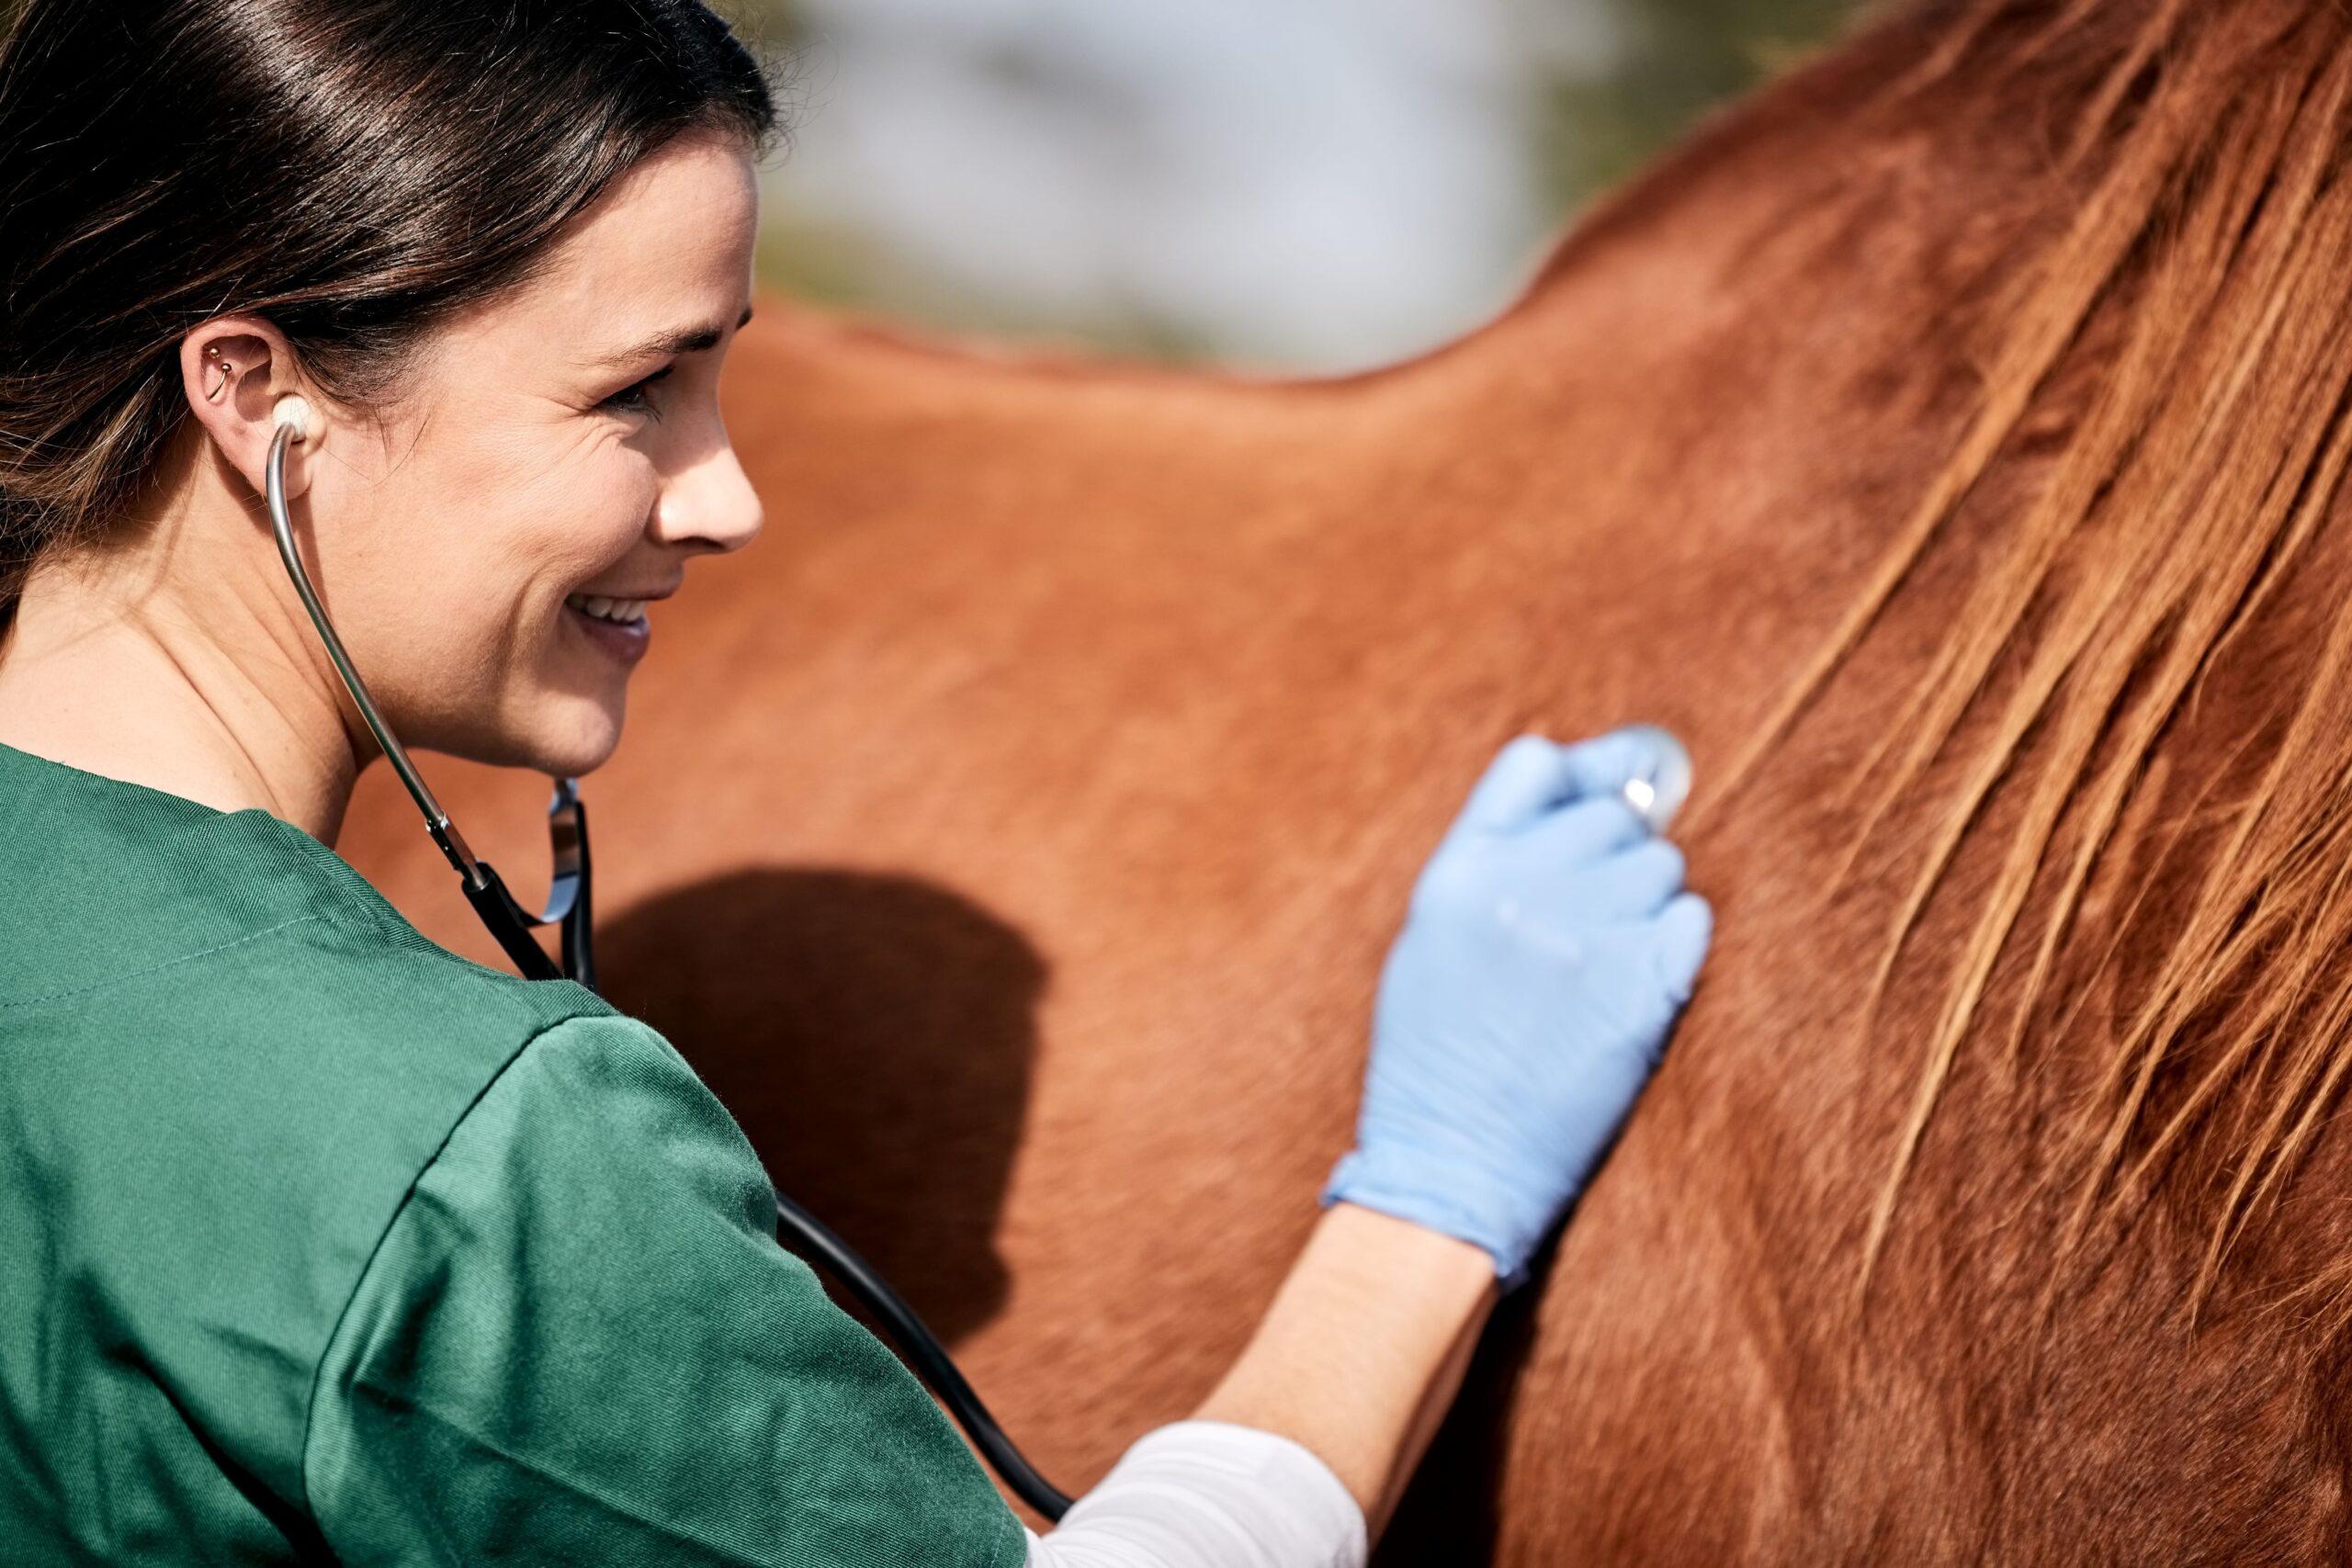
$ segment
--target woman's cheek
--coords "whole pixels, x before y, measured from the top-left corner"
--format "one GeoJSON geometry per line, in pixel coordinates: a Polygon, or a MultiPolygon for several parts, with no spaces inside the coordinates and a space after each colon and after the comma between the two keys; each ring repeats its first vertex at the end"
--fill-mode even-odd
{"type": "Polygon", "coordinates": [[[543,501],[540,520],[542,559],[561,560],[573,568],[573,585],[601,578],[631,551],[644,532],[658,492],[649,465],[640,456],[621,447],[596,452],[594,459],[574,464],[543,501]]]}

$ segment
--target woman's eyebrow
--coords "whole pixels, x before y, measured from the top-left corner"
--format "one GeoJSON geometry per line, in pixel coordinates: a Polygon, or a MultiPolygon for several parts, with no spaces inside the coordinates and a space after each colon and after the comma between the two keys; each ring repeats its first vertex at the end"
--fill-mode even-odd
{"type": "MultiPolygon", "coordinates": [[[[715,324],[696,327],[667,330],[621,350],[597,357],[591,363],[595,368],[613,369],[651,359],[706,350],[716,345],[724,334],[722,329],[715,324]]],[[[753,310],[748,305],[735,324],[739,330],[752,319],[753,310]]]]}

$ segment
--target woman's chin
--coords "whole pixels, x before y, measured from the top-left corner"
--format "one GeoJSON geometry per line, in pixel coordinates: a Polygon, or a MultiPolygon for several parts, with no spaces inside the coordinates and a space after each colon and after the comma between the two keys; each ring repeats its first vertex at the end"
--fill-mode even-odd
{"type": "Polygon", "coordinates": [[[526,770],[553,777],[582,777],[595,771],[610,759],[620,742],[623,716],[616,702],[610,708],[572,698],[551,698],[542,705],[537,716],[543,721],[526,732],[502,734],[486,744],[462,749],[472,760],[501,767],[526,770]]]}
{"type": "Polygon", "coordinates": [[[581,777],[593,773],[608,761],[618,746],[621,737],[620,716],[616,713],[606,722],[584,723],[577,731],[551,740],[539,750],[531,765],[535,770],[553,777],[581,777]]]}

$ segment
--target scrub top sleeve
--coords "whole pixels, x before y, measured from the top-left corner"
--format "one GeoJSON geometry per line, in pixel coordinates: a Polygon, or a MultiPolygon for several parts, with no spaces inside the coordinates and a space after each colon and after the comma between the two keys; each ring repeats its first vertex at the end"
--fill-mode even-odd
{"type": "Polygon", "coordinates": [[[768,1564],[804,1568],[1018,1568],[1025,1532],[934,1404],[887,1349],[826,1299],[808,1268],[775,1242],[772,1191],[754,1154],[731,1119],[659,1033],[631,1019],[595,1015],[558,1023],[523,1049],[455,1127],[391,1223],[337,1325],[316,1377],[303,1472],[313,1517],[337,1560],[349,1563],[560,1563],[768,1564]]]}

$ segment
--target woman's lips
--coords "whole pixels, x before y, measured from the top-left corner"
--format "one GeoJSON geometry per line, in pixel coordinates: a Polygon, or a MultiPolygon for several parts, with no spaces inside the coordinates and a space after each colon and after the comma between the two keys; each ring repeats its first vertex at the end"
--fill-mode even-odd
{"type": "Polygon", "coordinates": [[[567,604],[560,614],[595,648],[628,669],[643,658],[650,646],[650,620],[642,617],[629,624],[617,623],[590,615],[567,604]]]}

